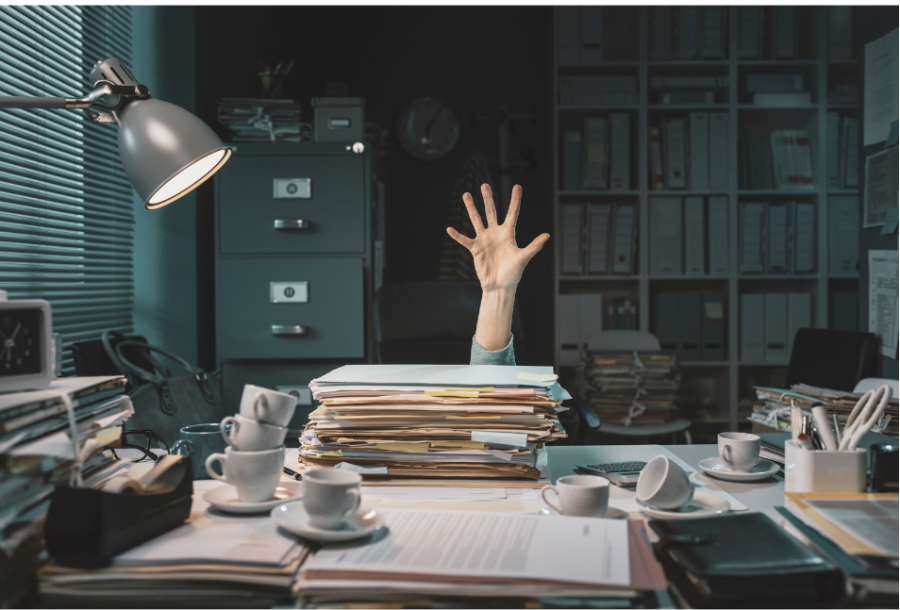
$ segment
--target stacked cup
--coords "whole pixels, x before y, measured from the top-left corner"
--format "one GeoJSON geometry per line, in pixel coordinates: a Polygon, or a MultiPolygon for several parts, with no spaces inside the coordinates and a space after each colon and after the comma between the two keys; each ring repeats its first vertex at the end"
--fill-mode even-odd
{"type": "Polygon", "coordinates": [[[206,470],[211,477],[236,486],[240,501],[244,503],[257,503],[272,500],[284,466],[285,447],[284,443],[288,430],[287,426],[293,416],[297,400],[294,396],[247,384],[244,389],[238,414],[224,418],[220,425],[220,430],[228,445],[224,453],[214,453],[206,459],[206,470]],[[223,474],[216,473],[213,469],[214,462],[219,462],[223,474]]]}

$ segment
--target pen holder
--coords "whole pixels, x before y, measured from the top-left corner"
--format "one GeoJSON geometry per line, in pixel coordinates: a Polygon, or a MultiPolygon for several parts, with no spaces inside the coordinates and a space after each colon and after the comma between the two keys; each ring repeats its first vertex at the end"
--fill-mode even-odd
{"type": "Polygon", "coordinates": [[[835,451],[806,449],[789,440],[785,444],[785,492],[814,492],[857,493],[864,492],[866,488],[866,466],[867,450],[860,448],[850,451],[835,451]]]}

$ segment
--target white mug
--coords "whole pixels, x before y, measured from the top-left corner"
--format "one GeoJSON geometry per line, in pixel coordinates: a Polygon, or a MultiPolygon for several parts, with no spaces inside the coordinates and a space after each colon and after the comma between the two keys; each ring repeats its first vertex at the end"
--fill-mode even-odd
{"type": "Polygon", "coordinates": [[[760,437],[754,434],[734,432],[727,432],[718,434],[718,452],[728,471],[750,472],[759,460],[760,446],[760,437]]]}
{"type": "Polygon", "coordinates": [[[609,496],[609,480],[600,477],[591,475],[571,475],[558,478],[556,485],[545,485],[541,490],[542,501],[558,513],[568,516],[591,517],[603,518],[608,510],[609,496]],[[555,492],[559,498],[561,505],[556,505],[547,499],[546,494],[550,491],[555,492]]]}
{"type": "Polygon", "coordinates": [[[285,449],[283,445],[279,448],[262,451],[237,451],[227,446],[224,453],[213,453],[206,460],[206,469],[210,477],[235,485],[241,502],[251,503],[272,500],[283,470],[285,449]],[[216,460],[220,462],[224,476],[216,473],[211,466],[216,460]]]}
{"type": "Polygon", "coordinates": [[[227,443],[234,449],[238,451],[261,451],[276,448],[284,444],[284,442],[289,428],[261,423],[239,414],[224,418],[220,424],[221,433],[227,443]],[[227,427],[230,422],[230,433],[227,427]]]}
{"type": "Polygon", "coordinates": [[[641,471],[636,488],[636,495],[639,500],[655,508],[667,510],[676,510],[687,506],[693,498],[694,488],[685,472],[665,456],[660,455],[651,459],[641,471]]]}
{"type": "Polygon", "coordinates": [[[344,525],[348,517],[358,510],[360,503],[360,486],[363,478],[358,473],[342,470],[322,469],[303,472],[303,502],[312,526],[325,529],[339,529],[344,525]]]}
{"type": "Polygon", "coordinates": [[[278,426],[287,426],[292,418],[297,404],[297,397],[269,389],[247,384],[244,388],[240,405],[240,414],[247,418],[266,424],[278,426]]]}

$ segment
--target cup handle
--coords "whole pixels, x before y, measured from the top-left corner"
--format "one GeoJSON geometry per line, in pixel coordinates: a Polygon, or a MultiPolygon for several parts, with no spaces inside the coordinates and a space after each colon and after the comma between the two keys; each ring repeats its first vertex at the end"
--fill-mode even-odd
{"type": "Polygon", "coordinates": [[[179,439],[170,447],[169,452],[170,455],[183,455],[190,456],[193,452],[193,448],[192,444],[189,440],[179,439]],[[182,454],[180,449],[185,449],[186,453],[182,454]]]}
{"type": "Polygon", "coordinates": [[[265,423],[265,420],[263,416],[265,410],[268,406],[268,402],[264,394],[259,394],[254,402],[253,411],[254,416],[257,422],[265,423]],[[261,409],[263,414],[260,413],[261,409]]]}
{"type": "Polygon", "coordinates": [[[731,455],[732,449],[729,445],[725,444],[722,448],[722,454],[721,456],[726,465],[730,468],[734,469],[734,464],[733,460],[729,457],[727,457],[731,455]]]}
{"type": "Polygon", "coordinates": [[[214,453],[207,457],[205,464],[206,470],[210,477],[227,483],[229,482],[225,473],[225,465],[226,455],[222,453],[214,453]],[[220,475],[213,470],[212,465],[215,461],[219,461],[224,475],[220,475]]]}
{"type": "Polygon", "coordinates": [[[238,432],[240,425],[239,420],[232,416],[227,416],[220,422],[220,430],[223,437],[227,444],[236,449],[235,442],[232,438],[234,434],[238,432]],[[226,430],[226,425],[230,422],[232,426],[230,435],[226,430]]]}
{"type": "Polygon", "coordinates": [[[552,491],[559,497],[558,491],[551,485],[545,485],[541,490],[541,498],[544,503],[561,515],[563,514],[561,507],[554,504],[549,501],[546,496],[546,492],[552,491]]]}
{"type": "Polygon", "coordinates": [[[342,520],[346,519],[357,511],[361,503],[361,498],[360,493],[358,489],[349,489],[348,494],[355,496],[355,502],[353,506],[345,511],[342,515],[342,520]]]}

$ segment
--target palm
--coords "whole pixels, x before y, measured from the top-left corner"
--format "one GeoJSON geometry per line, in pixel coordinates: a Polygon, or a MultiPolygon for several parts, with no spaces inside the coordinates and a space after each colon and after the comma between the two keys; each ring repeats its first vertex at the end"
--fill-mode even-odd
{"type": "Polygon", "coordinates": [[[484,226],[470,194],[466,193],[463,198],[476,232],[475,239],[464,237],[452,228],[446,229],[452,237],[472,253],[477,274],[484,290],[515,287],[520,280],[527,264],[549,238],[547,234],[541,235],[525,248],[519,249],[515,240],[515,227],[519,211],[522,191],[518,185],[514,188],[508,214],[503,224],[498,224],[490,187],[485,184],[482,189],[488,226],[484,226]]]}

